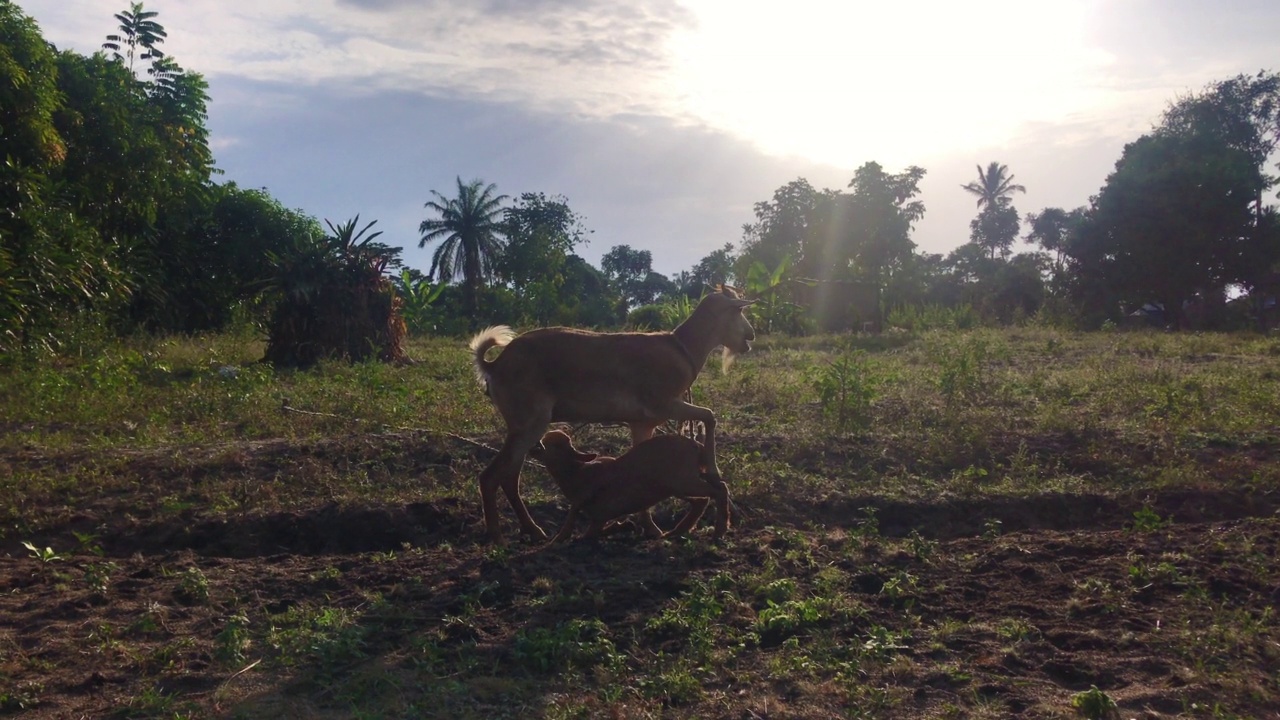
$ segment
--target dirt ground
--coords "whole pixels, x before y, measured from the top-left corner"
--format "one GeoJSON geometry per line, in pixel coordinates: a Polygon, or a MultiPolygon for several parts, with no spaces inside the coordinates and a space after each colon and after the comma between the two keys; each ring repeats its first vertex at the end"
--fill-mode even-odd
{"type": "MultiPolygon", "coordinates": [[[[648,541],[629,535],[547,549],[518,542],[499,552],[482,541],[476,498],[463,487],[455,496],[415,503],[322,503],[283,512],[236,514],[185,509],[163,516],[139,512],[135,493],[106,494],[28,538],[8,534],[0,545],[0,713],[33,718],[221,716],[346,717],[358,706],[435,717],[537,716],[575,700],[580,716],[817,717],[1071,717],[1073,696],[1097,686],[1115,700],[1122,717],[1280,717],[1280,639],[1276,623],[1280,496],[1247,488],[910,502],[835,496],[819,500],[740,498],[746,513],[728,540],[714,545],[706,533],[681,543],[648,541]],[[685,641],[643,629],[696,583],[753,576],[771,562],[807,588],[825,571],[847,611],[780,634],[763,633],[702,679],[702,689],[686,701],[643,694],[641,679],[615,681],[628,690],[612,700],[596,691],[609,680],[587,668],[570,677],[521,665],[517,639],[531,627],[554,628],[574,619],[599,618],[637,669],[654,657],[679,656],[685,641]],[[345,608],[360,623],[359,650],[333,659],[270,636],[269,626],[293,607],[345,608]],[[829,667],[781,669],[798,648],[789,639],[857,649],[864,659],[852,679],[829,667]],[[909,635],[872,663],[868,648],[882,628],[909,635]],[[450,676],[465,687],[432,703],[432,693],[450,676]],[[423,670],[423,637],[445,661],[423,670]],[[243,616],[247,642],[231,642],[236,616],[243,616]],[[370,678],[370,689],[347,695],[355,676],[370,678]],[[36,557],[45,546],[58,549],[58,558],[36,557]],[[466,656],[466,667],[451,668],[447,659],[466,656]]],[[[765,603],[745,601],[727,607],[717,621],[727,627],[756,628],[765,603]]],[[[554,527],[564,511],[550,502],[532,507],[543,527],[554,527]]],[[[156,457],[139,457],[138,472],[151,473],[156,457]]],[[[9,467],[30,466],[40,458],[14,456],[9,467]]]]}

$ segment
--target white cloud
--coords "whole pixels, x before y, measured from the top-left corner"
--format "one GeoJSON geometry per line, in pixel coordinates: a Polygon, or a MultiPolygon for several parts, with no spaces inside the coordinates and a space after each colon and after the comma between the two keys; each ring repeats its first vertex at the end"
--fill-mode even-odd
{"type": "MultiPolygon", "coordinates": [[[[958,189],[988,160],[1005,162],[1030,192],[1015,201],[1025,213],[1049,205],[1080,206],[1100,187],[1124,144],[1150,128],[1169,101],[1210,81],[1273,64],[1280,5],[1269,0],[1133,0],[828,2],[746,3],[717,0],[614,2],[607,0],[279,0],[251,3],[205,0],[148,0],[170,34],[163,49],[211,81],[211,138],[222,166],[244,186],[267,185],[287,203],[336,220],[358,212],[379,217],[409,245],[429,188],[448,189],[455,174],[497,181],[502,192],[564,192],[597,231],[592,253],[621,242],[651,249],[663,271],[676,271],[738,236],[755,203],[800,174],[817,186],[843,188],[857,165],[876,159],[892,172],[914,163],[927,168],[923,199],[930,210],[915,232],[920,248],[940,253],[966,240],[973,202],[958,189]]],[[[22,4],[58,47],[93,53],[113,27],[121,0],[40,0],[22,4]]]]}

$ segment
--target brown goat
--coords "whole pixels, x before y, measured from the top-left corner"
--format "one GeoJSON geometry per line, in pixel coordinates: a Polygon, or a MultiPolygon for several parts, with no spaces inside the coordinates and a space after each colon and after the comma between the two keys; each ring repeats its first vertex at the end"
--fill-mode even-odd
{"type": "MultiPolygon", "coordinates": [[[[628,424],[634,445],[649,439],[657,426],[668,420],[702,422],[706,428],[704,463],[710,478],[721,479],[715,459],[715,417],[711,410],[682,401],[714,348],[723,345],[726,369],[736,355],[749,351],[755,333],[742,310],[753,303],[740,298],[732,287],[705,296],[691,315],[673,331],[644,333],[602,333],[566,328],[542,328],[515,337],[509,326],[488,327],[470,341],[477,375],[507,425],[507,436],[498,454],[482,472],[479,480],[485,524],[491,540],[501,540],[496,495],[500,487],[518,516],[523,532],[545,539],[546,535],[531,517],[520,495],[520,470],[526,453],[536,446],[552,421],[584,423],[622,422],[628,424]],[[484,359],[488,349],[506,346],[494,361],[484,359]]],[[[650,534],[660,533],[646,512],[643,519],[650,534]]]]}
{"type": "Polygon", "coordinates": [[[603,457],[593,453],[583,453],[574,448],[570,437],[562,431],[554,430],[545,434],[540,444],[531,449],[530,455],[543,463],[571,504],[568,515],[552,542],[562,542],[570,537],[578,515],[583,514],[592,522],[586,536],[596,536],[608,521],[625,515],[647,511],[658,502],[673,497],[689,500],[690,508],[684,517],[665,537],[679,537],[697,524],[708,504],[708,498],[715,499],[718,512],[714,536],[721,537],[730,525],[730,505],[727,488],[723,482],[704,477],[702,457],[703,446],[690,438],[672,434],[660,435],[636,445],[618,458],[603,457]]]}

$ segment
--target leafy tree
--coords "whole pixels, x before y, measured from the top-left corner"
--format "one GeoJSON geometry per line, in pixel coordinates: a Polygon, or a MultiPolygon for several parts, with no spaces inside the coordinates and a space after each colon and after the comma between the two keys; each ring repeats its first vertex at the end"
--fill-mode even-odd
{"type": "Polygon", "coordinates": [[[1046,258],[1042,253],[1021,253],[1005,261],[999,261],[994,274],[981,288],[982,301],[974,304],[984,317],[1005,324],[1034,316],[1044,302],[1045,296],[1045,284],[1042,271],[1046,258]]]}
{"type": "Polygon", "coordinates": [[[165,144],[175,173],[198,185],[207,182],[212,174],[220,172],[214,169],[214,159],[208,144],[209,133],[205,125],[207,120],[208,86],[202,75],[187,72],[169,56],[156,61],[154,67],[155,79],[148,89],[148,96],[158,113],[157,123],[161,139],[165,144]]]}
{"type": "Polygon", "coordinates": [[[144,11],[142,2],[134,2],[129,9],[116,14],[115,18],[119,23],[120,34],[108,35],[102,46],[104,50],[110,51],[113,60],[123,63],[127,58],[129,72],[134,72],[134,59],[149,60],[157,60],[164,57],[164,53],[155,46],[163,42],[167,35],[162,25],[152,19],[159,14],[154,11],[144,11]]]}
{"type": "Polygon", "coordinates": [[[321,227],[314,218],[284,207],[264,190],[239,188],[234,182],[210,188],[210,208],[192,235],[192,241],[184,245],[185,254],[173,258],[181,273],[174,276],[182,282],[169,293],[168,312],[181,319],[181,328],[190,331],[222,328],[239,313],[245,319],[265,324],[267,307],[263,294],[272,275],[271,257],[285,254],[300,243],[322,235],[321,227]]]}
{"type": "Polygon", "coordinates": [[[425,219],[419,226],[421,248],[436,240],[442,241],[433,254],[429,275],[440,280],[462,277],[465,311],[469,314],[476,312],[479,287],[495,278],[497,262],[505,247],[502,238],[506,226],[502,202],[508,198],[504,195],[495,195],[496,186],[477,179],[465,184],[457,177],[457,197],[447,198],[435,190],[430,191],[435,199],[424,204],[426,208],[436,213],[438,217],[425,219]]]}
{"type": "Polygon", "coordinates": [[[652,253],[647,250],[636,250],[627,245],[620,245],[612,248],[603,256],[601,266],[605,274],[616,285],[629,308],[653,303],[662,295],[675,292],[677,286],[664,276],[652,270],[652,253]]]}
{"type": "Polygon", "coordinates": [[[1280,74],[1264,71],[1252,76],[1241,75],[1211,84],[1203,91],[1178,99],[1165,113],[1156,134],[1188,138],[1207,136],[1246,156],[1261,178],[1252,198],[1253,226],[1251,232],[1241,239],[1239,253],[1234,257],[1229,275],[1253,294],[1260,289],[1254,302],[1259,303],[1280,262],[1280,239],[1276,235],[1273,207],[1266,204],[1263,194],[1276,186],[1280,179],[1267,172],[1266,165],[1272,161],[1280,144],[1280,74]]]}
{"type": "Polygon", "coordinates": [[[1080,293],[1087,293],[1094,282],[1113,288],[1119,298],[1135,305],[1153,300],[1162,303],[1167,313],[1179,326],[1183,326],[1183,304],[1199,292],[1214,293],[1234,281],[1242,249],[1254,235],[1254,218],[1251,206],[1266,181],[1246,151],[1231,146],[1211,134],[1187,136],[1156,133],[1129,144],[1097,197],[1077,238],[1069,247],[1080,293]]]}
{"type": "Polygon", "coordinates": [[[677,282],[680,291],[693,298],[700,298],[707,287],[729,283],[734,277],[735,256],[733,243],[726,243],[723,247],[706,255],[687,273],[687,277],[677,282]]]}
{"type": "MultiPolygon", "coordinates": [[[[22,13],[16,5],[0,2],[0,130],[0,157],[18,165],[45,171],[65,159],[66,147],[54,124],[53,117],[59,106],[55,52],[44,40],[34,20],[22,13]]],[[[15,198],[7,195],[3,208],[13,208],[15,198]]]]}
{"type": "Polygon", "coordinates": [[[57,345],[60,321],[66,314],[84,309],[113,310],[127,297],[128,289],[116,252],[79,212],[81,201],[60,179],[68,163],[79,157],[58,124],[66,113],[60,78],[61,57],[44,41],[35,22],[11,3],[0,3],[0,350],[57,345]]]}
{"type": "Polygon", "coordinates": [[[919,184],[926,172],[923,168],[912,166],[897,174],[888,174],[877,162],[868,162],[858,169],[849,184],[852,191],[840,199],[845,208],[844,219],[838,222],[833,232],[839,245],[827,255],[839,265],[851,260],[857,276],[866,279],[874,286],[877,297],[875,323],[879,326],[883,317],[883,290],[890,275],[910,259],[916,246],[909,236],[914,224],[924,216],[924,203],[916,199],[919,192],[919,184]]]}
{"type": "Polygon", "coordinates": [[[1065,291],[1068,279],[1067,251],[1069,244],[1078,233],[1086,218],[1087,208],[1081,207],[1068,211],[1061,208],[1049,207],[1044,209],[1039,213],[1028,213],[1025,219],[1029,227],[1026,239],[1028,243],[1038,246],[1047,254],[1046,265],[1049,275],[1049,290],[1056,295],[1060,295],[1065,291]]]}
{"type": "Polygon", "coordinates": [[[571,324],[578,326],[597,327],[614,326],[622,320],[619,311],[619,299],[605,274],[577,255],[569,255],[564,266],[564,283],[561,289],[564,300],[571,303],[572,317],[571,324]]]}
{"type": "Polygon", "coordinates": [[[832,190],[817,191],[806,179],[800,178],[777,189],[770,201],[756,203],[754,207],[756,222],[744,225],[742,251],[736,259],[734,276],[744,277],[755,262],[761,262],[767,267],[776,267],[783,257],[797,258],[797,265],[801,273],[816,277],[822,262],[821,256],[810,257],[805,251],[806,242],[812,234],[812,227],[820,213],[830,208],[829,199],[838,193],[832,190]]]}
{"type": "Polygon", "coordinates": [[[1018,212],[1015,207],[1006,202],[992,205],[986,205],[970,223],[970,242],[987,251],[989,257],[994,258],[998,255],[1002,258],[1007,258],[1020,230],[1020,222],[1018,212]]]}
{"type": "Polygon", "coordinates": [[[991,207],[997,207],[1011,201],[1012,194],[1016,192],[1026,192],[1025,186],[1013,183],[1013,175],[1008,174],[1008,166],[992,160],[985,171],[981,166],[977,166],[978,180],[960,186],[967,192],[976,196],[978,208],[991,207]]]}
{"type": "Polygon", "coordinates": [[[523,193],[515,203],[504,211],[503,233],[507,239],[505,249],[496,262],[497,277],[511,285],[519,301],[522,317],[538,324],[572,321],[571,301],[561,292],[566,281],[565,270],[567,261],[574,249],[585,242],[589,232],[584,228],[581,217],[570,208],[566,199],[561,196],[548,197],[542,193],[523,193]]]}

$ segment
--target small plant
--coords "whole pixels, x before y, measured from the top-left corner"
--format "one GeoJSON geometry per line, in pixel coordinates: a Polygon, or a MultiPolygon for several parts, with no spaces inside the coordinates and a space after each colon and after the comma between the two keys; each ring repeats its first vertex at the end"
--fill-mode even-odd
{"type": "Polygon", "coordinates": [[[1037,629],[1029,622],[1020,618],[1005,618],[1000,621],[996,629],[997,636],[1004,640],[1015,643],[1023,642],[1035,636],[1037,629]]]}
{"type": "Polygon", "coordinates": [[[192,603],[203,603],[209,600],[209,588],[208,579],[198,567],[191,566],[183,572],[179,581],[178,593],[181,598],[192,603]]]}
{"type": "Polygon", "coordinates": [[[415,276],[411,270],[404,268],[399,276],[393,281],[396,292],[402,303],[401,312],[409,332],[416,334],[426,334],[435,330],[442,318],[441,311],[434,305],[448,284],[444,282],[433,284],[427,279],[415,276]]]}
{"type": "Polygon", "coordinates": [[[1148,506],[1144,506],[1143,508],[1133,513],[1134,520],[1131,525],[1131,529],[1136,532],[1153,532],[1168,527],[1172,522],[1172,518],[1165,519],[1148,506]]]}
{"type": "Polygon", "coordinates": [[[930,540],[920,535],[917,530],[913,529],[909,535],[906,541],[907,548],[916,559],[926,563],[933,559],[937,551],[939,545],[937,541],[930,540]]]}
{"type": "Polygon", "coordinates": [[[987,381],[985,375],[990,353],[986,340],[978,337],[968,337],[954,344],[945,344],[939,347],[935,357],[939,367],[938,386],[944,398],[948,410],[954,410],[960,401],[974,401],[980,397],[987,381]]]}
{"type": "MultiPolygon", "coordinates": [[[[657,674],[642,678],[639,683],[648,695],[658,698],[671,705],[678,705],[692,703],[701,697],[703,692],[702,684],[692,672],[689,666],[683,662],[678,662],[672,667],[666,668],[657,674]]],[[[666,657],[659,652],[659,661],[666,657]]]]}
{"type": "Polygon", "coordinates": [[[826,608],[822,602],[814,597],[806,600],[787,600],[781,603],[776,603],[772,600],[767,600],[767,605],[757,616],[756,627],[761,634],[786,635],[792,634],[821,622],[827,618],[826,608]]]}
{"type": "Polygon", "coordinates": [[[812,383],[817,393],[824,415],[835,418],[837,426],[843,430],[849,427],[862,428],[870,422],[870,413],[875,393],[876,380],[871,373],[866,351],[856,350],[841,354],[816,373],[812,383]]]}
{"type": "Polygon", "coordinates": [[[90,533],[81,533],[73,531],[73,534],[76,538],[82,552],[98,556],[103,556],[103,550],[97,542],[98,535],[90,533]]]}
{"type": "Polygon", "coordinates": [[[225,627],[215,637],[215,644],[214,656],[218,661],[230,666],[242,665],[246,658],[246,652],[250,645],[249,630],[249,618],[241,611],[228,618],[225,627]]]}
{"type": "Polygon", "coordinates": [[[119,567],[113,562],[89,562],[83,568],[83,577],[85,583],[91,591],[99,595],[105,594],[109,586],[111,574],[119,567]]]}
{"type": "Polygon", "coordinates": [[[65,560],[66,556],[58,554],[52,547],[47,546],[41,549],[28,541],[22,541],[22,545],[30,551],[32,557],[46,564],[65,560]]]}
{"type": "Polygon", "coordinates": [[[1078,714],[1090,720],[1109,720],[1119,717],[1118,707],[1112,698],[1095,686],[1091,686],[1090,690],[1078,693],[1071,698],[1071,705],[1078,714]]]}
{"type": "Polygon", "coordinates": [[[525,665],[539,672],[554,672],[576,667],[587,667],[603,663],[608,664],[618,662],[622,659],[607,636],[607,627],[598,619],[587,620],[573,619],[554,628],[535,628],[521,632],[516,638],[514,646],[515,657],[525,665]]]}
{"type": "Polygon", "coordinates": [[[917,578],[903,569],[883,583],[880,593],[901,606],[909,609],[914,603],[913,595],[917,588],[917,578]]]}
{"type": "Polygon", "coordinates": [[[35,707],[39,702],[38,696],[44,686],[38,685],[28,685],[23,687],[0,690],[0,713],[15,713],[35,707]]]}
{"type": "Polygon", "coordinates": [[[992,540],[1000,536],[1002,532],[1002,521],[995,518],[989,518],[984,523],[984,530],[982,535],[985,539],[992,540]]]}
{"type": "MultiPolygon", "coordinates": [[[[724,612],[725,606],[721,599],[721,595],[701,581],[694,581],[690,588],[683,593],[672,606],[664,609],[661,614],[650,619],[644,627],[647,632],[660,636],[675,636],[687,638],[690,647],[702,654],[709,653],[717,643],[717,620],[724,612]]],[[[779,593],[786,591],[786,586],[780,586],[773,591],[779,593]]]]}
{"type": "Polygon", "coordinates": [[[856,521],[853,534],[864,539],[873,539],[880,537],[880,531],[878,517],[878,508],[871,506],[866,506],[861,508],[862,518],[856,521]]]}
{"type": "Polygon", "coordinates": [[[861,648],[863,654],[874,659],[885,659],[909,647],[902,643],[910,634],[905,631],[898,632],[879,625],[875,625],[868,629],[868,636],[861,648]]]}

